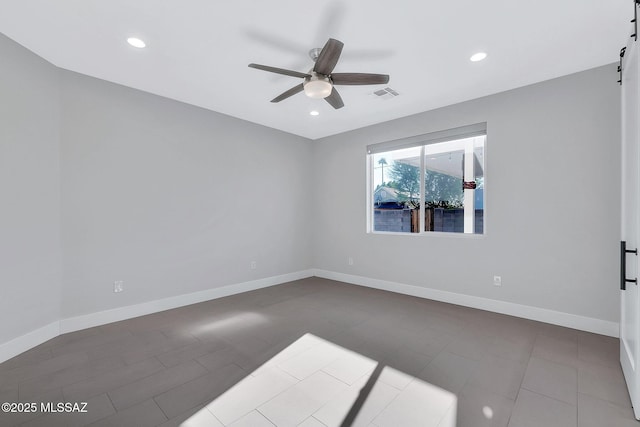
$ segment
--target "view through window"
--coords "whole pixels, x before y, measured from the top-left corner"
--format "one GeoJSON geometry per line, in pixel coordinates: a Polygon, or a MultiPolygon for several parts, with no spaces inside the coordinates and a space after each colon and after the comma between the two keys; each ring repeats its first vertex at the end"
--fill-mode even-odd
{"type": "Polygon", "coordinates": [[[379,232],[421,233],[438,232],[476,234],[484,234],[485,204],[485,184],[484,180],[486,131],[476,124],[471,130],[464,128],[458,132],[452,130],[447,138],[440,134],[425,135],[423,139],[414,137],[414,141],[397,141],[398,148],[393,148],[393,142],[368,147],[370,167],[370,231],[379,232]]]}

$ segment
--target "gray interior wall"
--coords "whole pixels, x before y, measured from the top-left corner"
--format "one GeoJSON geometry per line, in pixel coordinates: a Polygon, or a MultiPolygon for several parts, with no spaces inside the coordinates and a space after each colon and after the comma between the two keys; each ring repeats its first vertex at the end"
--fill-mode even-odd
{"type": "Polygon", "coordinates": [[[618,241],[620,222],[620,97],[614,64],[530,86],[384,123],[316,141],[312,147],[316,171],[314,188],[314,266],[321,269],[528,305],[611,321],[618,321],[618,241]],[[366,234],[365,145],[476,123],[487,122],[486,175],[486,234],[483,238],[366,234]],[[493,275],[502,275],[502,287],[493,287],[493,275]],[[354,257],[354,266],[347,265],[348,256],[354,257]]]}
{"type": "Polygon", "coordinates": [[[311,213],[311,142],[306,139],[216,113],[71,72],[62,74],[62,178],[64,270],[63,318],[307,269],[311,267],[311,237],[309,220],[311,213]],[[125,292],[115,294],[112,289],[114,280],[124,280],[125,292]],[[257,269],[250,270],[250,261],[256,261],[257,269]]]}
{"type": "Polygon", "coordinates": [[[11,339],[58,320],[61,294],[60,285],[61,246],[60,241],[60,196],[59,127],[59,74],[57,68],[0,34],[0,142],[0,194],[2,198],[0,216],[0,344],[11,339]]]}
{"type": "Polygon", "coordinates": [[[619,225],[619,93],[613,65],[373,126],[313,142],[254,124],[58,69],[0,34],[0,185],[3,202],[0,227],[0,344],[58,319],[300,270],[312,267],[524,304],[613,321],[618,318],[617,265],[619,225]],[[466,239],[437,236],[394,236],[365,233],[365,145],[484,121],[488,122],[486,237],[466,239]],[[124,280],[125,292],[113,294],[114,280],[124,280]],[[502,275],[503,287],[492,287],[492,275],[502,275]],[[252,260],[258,261],[256,271],[248,268],[252,260]],[[355,265],[347,266],[347,256],[354,257],[355,265]]]}

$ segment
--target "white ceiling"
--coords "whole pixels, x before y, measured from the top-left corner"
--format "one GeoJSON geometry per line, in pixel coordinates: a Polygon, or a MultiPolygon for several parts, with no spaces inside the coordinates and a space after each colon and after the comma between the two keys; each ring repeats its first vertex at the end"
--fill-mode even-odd
{"type": "Polygon", "coordinates": [[[632,0],[421,0],[362,0],[305,2],[298,0],[237,0],[230,2],[203,0],[0,0],[0,31],[57,66],[174,99],[309,138],[315,139],[618,61],[618,50],[627,42],[633,10],[632,0]],[[322,47],[330,36],[346,44],[335,72],[385,73],[391,75],[388,86],[339,86],[346,107],[335,111],[324,100],[308,99],[302,92],[276,105],[268,101],[302,80],[246,67],[252,62],[306,72],[313,66],[306,52],[313,47],[322,47]],[[372,91],[389,86],[401,95],[386,101],[373,95],[372,91]],[[147,48],[139,51],[125,42],[132,35],[146,40],[147,48]],[[472,63],[468,58],[479,50],[490,54],[484,62],[472,63]],[[317,117],[308,115],[314,109],[321,113],[317,117]]]}

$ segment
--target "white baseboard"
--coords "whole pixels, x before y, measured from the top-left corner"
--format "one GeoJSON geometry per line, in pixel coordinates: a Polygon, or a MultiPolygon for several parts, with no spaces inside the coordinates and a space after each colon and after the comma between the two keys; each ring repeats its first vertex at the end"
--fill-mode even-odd
{"type": "Polygon", "coordinates": [[[60,326],[58,320],[45,326],[15,338],[7,342],[0,344],[0,363],[12,358],[36,346],[60,335],[60,326]]]}
{"type": "Polygon", "coordinates": [[[312,270],[304,270],[302,271],[245,282],[230,285],[218,288],[214,288],[203,291],[180,295],[133,305],[92,313],[85,315],[60,320],[60,333],[66,333],[149,314],[232,295],[259,289],[305,278],[313,276],[312,270]]]}
{"type": "Polygon", "coordinates": [[[383,290],[485,310],[572,328],[614,337],[619,335],[619,323],[530,306],[416,286],[318,269],[311,269],[292,273],[255,280],[167,298],[60,320],[18,337],[0,345],[0,363],[61,334],[175,308],[254,290],[314,276],[377,289],[383,290]]]}
{"type": "Polygon", "coordinates": [[[61,334],[67,333],[118,321],[197,303],[289,282],[313,276],[313,270],[301,271],[244,282],[198,292],[181,295],[113,309],[60,320],[16,338],[0,345],[0,363],[9,359],[40,344],[61,334]]]}
{"type": "Polygon", "coordinates": [[[619,337],[619,323],[546,309],[532,306],[445,291],[388,281],[318,269],[313,269],[314,276],[357,285],[409,295],[433,300],[465,306],[528,319],[614,337],[619,337]]]}

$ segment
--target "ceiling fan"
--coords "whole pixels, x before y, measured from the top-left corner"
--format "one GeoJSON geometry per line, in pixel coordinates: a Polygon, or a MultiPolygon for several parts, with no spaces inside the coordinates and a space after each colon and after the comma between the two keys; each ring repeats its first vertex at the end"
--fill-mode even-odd
{"type": "Polygon", "coordinates": [[[276,103],[303,91],[311,98],[323,98],[335,109],[343,108],[344,102],[334,85],[358,85],[387,84],[390,76],[383,74],[353,73],[332,73],[338,61],[344,45],[341,41],[330,38],[322,49],[313,49],[308,53],[315,62],[313,69],[306,73],[251,63],[249,67],[271,72],[304,79],[303,83],[296,85],[270,101],[276,103]]]}

